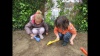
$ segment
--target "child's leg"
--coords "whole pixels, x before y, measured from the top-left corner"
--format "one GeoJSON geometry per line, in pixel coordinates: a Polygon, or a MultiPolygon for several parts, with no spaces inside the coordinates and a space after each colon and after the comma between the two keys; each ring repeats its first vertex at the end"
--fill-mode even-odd
{"type": "Polygon", "coordinates": [[[65,35],[64,33],[63,42],[64,40],[63,45],[63,46],[67,45],[67,42],[68,44],[70,37],[73,35],[69,32],[68,31],[65,35]]]}
{"type": "Polygon", "coordinates": [[[63,40],[63,34],[59,33],[58,34],[60,38],[60,40],[63,40]]]}
{"type": "MultiPolygon", "coordinates": [[[[35,28],[33,28],[32,31],[35,37],[38,33],[38,30],[35,28]]],[[[30,38],[33,39],[33,37],[30,38]]]]}
{"type": "Polygon", "coordinates": [[[39,35],[42,40],[44,38],[42,34],[43,34],[45,30],[44,27],[41,27],[39,30],[39,35]]]}

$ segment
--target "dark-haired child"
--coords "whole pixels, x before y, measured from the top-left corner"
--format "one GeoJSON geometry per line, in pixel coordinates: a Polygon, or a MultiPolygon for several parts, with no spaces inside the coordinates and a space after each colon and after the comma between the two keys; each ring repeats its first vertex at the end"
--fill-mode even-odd
{"type": "Polygon", "coordinates": [[[72,46],[74,44],[73,41],[77,34],[77,32],[75,28],[71,22],[70,23],[66,16],[60,16],[56,18],[58,19],[55,20],[55,25],[54,32],[57,38],[55,39],[59,40],[63,40],[62,45],[65,46],[66,46],[69,41],[72,46]]]}

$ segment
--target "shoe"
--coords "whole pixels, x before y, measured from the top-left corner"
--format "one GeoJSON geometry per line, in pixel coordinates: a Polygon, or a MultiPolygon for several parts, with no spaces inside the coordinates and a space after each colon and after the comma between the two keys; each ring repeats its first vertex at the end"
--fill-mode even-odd
{"type": "Polygon", "coordinates": [[[44,38],[43,35],[39,35],[42,40],[44,38]]]}
{"type": "Polygon", "coordinates": [[[67,42],[63,42],[62,45],[65,46],[67,45],[67,42]]]}

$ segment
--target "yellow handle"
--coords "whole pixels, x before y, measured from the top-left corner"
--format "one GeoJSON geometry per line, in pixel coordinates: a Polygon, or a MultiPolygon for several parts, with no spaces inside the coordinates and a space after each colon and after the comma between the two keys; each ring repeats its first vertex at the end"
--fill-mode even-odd
{"type": "Polygon", "coordinates": [[[55,42],[60,41],[58,40],[52,40],[54,41],[50,41],[46,44],[49,45],[55,42]]]}

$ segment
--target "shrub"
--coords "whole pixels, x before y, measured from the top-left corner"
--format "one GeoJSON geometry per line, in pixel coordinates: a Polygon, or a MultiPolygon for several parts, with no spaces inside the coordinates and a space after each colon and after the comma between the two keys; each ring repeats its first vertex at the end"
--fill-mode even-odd
{"type": "Polygon", "coordinates": [[[25,24],[29,21],[30,16],[35,13],[38,9],[41,10],[45,10],[40,8],[44,8],[45,0],[30,0],[32,1],[28,0],[13,0],[13,11],[12,20],[13,26],[13,30],[14,30],[18,29],[16,30],[20,29],[24,29],[25,24]]]}

